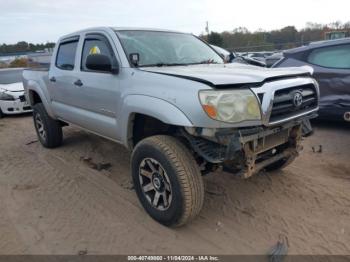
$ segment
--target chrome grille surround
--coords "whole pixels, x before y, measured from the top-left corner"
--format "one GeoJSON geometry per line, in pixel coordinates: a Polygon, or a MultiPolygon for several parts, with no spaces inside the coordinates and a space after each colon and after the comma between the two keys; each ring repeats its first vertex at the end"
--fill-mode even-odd
{"type": "Polygon", "coordinates": [[[262,123],[266,126],[271,126],[283,123],[315,112],[318,110],[318,103],[320,94],[318,84],[313,78],[307,77],[298,77],[296,78],[292,78],[269,82],[267,82],[260,87],[252,88],[251,89],[259,99],[261,105],[262,123]],[[293,99],[293,94],[296,92],[301,92],[304,101],[300,108],[296,107],[292,107],[293,99]],[[277,110],[281,110],[284,106],[286,110],[282,110],[278,116],[277,110]],[[315,98],[315,101],[311,98],[315,98]]]}

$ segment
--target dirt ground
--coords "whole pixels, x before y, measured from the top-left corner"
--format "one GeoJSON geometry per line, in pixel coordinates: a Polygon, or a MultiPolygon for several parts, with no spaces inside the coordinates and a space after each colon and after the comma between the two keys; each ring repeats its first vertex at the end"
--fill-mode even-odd
{"type": "Polygon", "coordinates": [[[277,241],[280,235],[287,237],[289,245],[288,254],[350,254],[350,125],[340,126],[317,124],[314,135],[304,140],[304,151],[294,163],[283,171],[259,175],[247,180],[241,180],[230,174],[218,172],[205,177],[206,191],[204,207],[198,219],[183,228],[171,229],[162,226],[152,220],[142,209],[130,182],[129,153],[121,146],[72,127],[65,128],[65,141],[62,147],[52,150],[44,149],[37,141],[30,116],[6,117],[0,121],[0,254],[77,254],[82,252],[89,254],[266,254],[277,241]],[[98,163],[111,163],[110,169],[98,163]],[[321,144],[323,152],[317,152],[321,144]],[[97,171],[101,167],[108,170],[97,171]]]}

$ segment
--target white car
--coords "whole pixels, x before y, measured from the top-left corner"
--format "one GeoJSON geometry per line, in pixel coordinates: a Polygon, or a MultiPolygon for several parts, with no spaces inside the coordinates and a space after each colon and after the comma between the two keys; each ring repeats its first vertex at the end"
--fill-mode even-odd
{"type": "Polygon", "coordinates": [[[24,113],[31,112],[32,110],[30,106],[26,100],[24,93],[24,89],[22,81],[22,73],[23,69],[2,69],[0,72],[0,119],[5,115],[19,114],[24,113]]]}

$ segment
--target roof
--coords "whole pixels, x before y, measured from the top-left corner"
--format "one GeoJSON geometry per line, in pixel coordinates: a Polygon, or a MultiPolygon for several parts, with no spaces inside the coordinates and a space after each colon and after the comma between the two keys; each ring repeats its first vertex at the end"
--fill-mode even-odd
{"type": "Polygon", "coordinates": [[[68,34],[65,35],[60,38],[60,40],[63,39],[75,36],[80,34],[83,33],[96,30],[97,31],[109,31],[111,30],[116,31],[124,31],[128,30],[139,31],[152,31],[165,32],[180,33],[184,33],[184,32],[169,30],[165,29],[153,28],[132,27],[95,27],[91,28],[88,28],[81,30],[68,34]]]}
{"type": "Polygon", "coordinates": [[[164,32],[181,33],[185,33],[180,31],[164,29],[156,28],[150,28],[134,27],[110,27],[115,31],[124,31],[128,30],[137,31],[155,31],[164,32]]]}
{"type": "Polygon", "coordinates": [[[335,45],[346,44],[350,44],[350,37],[346,38],[331,40],[326,40],[322,41],[312,42],[307,45],[300,47],[295,48],[284,51],[284,54],[293,54],[301,52],[315,48],[322,47],[326,47],[335,45]]]}

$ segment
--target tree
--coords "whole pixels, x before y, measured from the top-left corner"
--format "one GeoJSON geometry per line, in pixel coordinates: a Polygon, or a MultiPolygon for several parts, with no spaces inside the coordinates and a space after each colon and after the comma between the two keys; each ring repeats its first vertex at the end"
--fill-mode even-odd
{"type": "Polygon", "coordinates": [[[223,38],[220,33],[215,32],[211,32],[208,37],[208,42],[211,44],[218,46],[223,46],[223,38]]]}
{"type": "Polygon", "coordinates": [[[46,48],[53,48],[55,45],[55,43],[52,43],[48,42],[44,44],[38,44],[28,43],[24,41],[21,41],[15,44],[0,44],[0,54],[13,53],[19,53],[32,52],[44,50],[46,48]]]}

